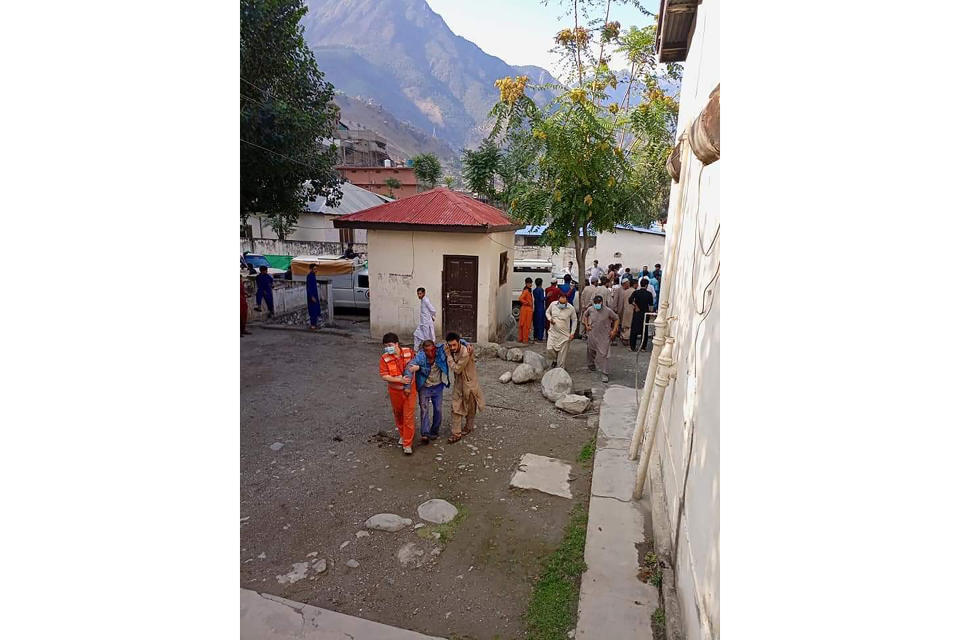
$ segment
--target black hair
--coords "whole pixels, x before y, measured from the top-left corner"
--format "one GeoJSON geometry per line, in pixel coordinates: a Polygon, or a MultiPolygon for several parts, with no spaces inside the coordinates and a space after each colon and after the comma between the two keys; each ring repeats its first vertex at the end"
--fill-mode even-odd
{"type": "Polygon", "coordinates": [[[449,332],[446,336],[446,338],[445,338],[447,342],[452,341],[459,341],[461,338],[459,334],[455,332],[449,332]]]}
{"type": "Polygon", "coordinates": [[[312,263],[309,265],[309,269],[312,270],[316,268],[317,264],[316,263],[312,263]]]}
{"type": "Polygon", "coordinates": [[[573,279],[572,278],[570,274],[565,274],[563,279],[564,279],[565,282],[569,282],[573,279]]]}
{"type": "Polygon", "coordinates": [[[425,288],[421,287],[418,287],[416,291],[417,293],[422,292],[426,293],[425,292],[425,288]]]}
{"type": "Polygon", "coordinates": [[[649,281],[647,278],[643,278],[640,282],[641,287],[645,288],[649,285],[649,281]]]}
{"type": "Polygon", "coordinates": [[[258,268],[262,271],[267,269],[267,266],[263,265],[262,265],[258,268]]]}
{"type": "Polygon", "coordinates": [[[658,270],[661,266],[658,262],[656,265],[655,263],[655,268],[658,268],[658,270]]]}
{"type": "Polygon", "coordinates": [[[542,278],[536,278],[535,281],[534,281],[537,286],[542,286],[543,281],[542,278]]]}
{"type": "Polygon", "coordinates": [[[533,281],[530,277],[526,277],[524,282],[526,283],[524,284],[533,283],[533,281]]]}
{"type": "Polygon", "coordinates": [[[601,304],[603,301],[603,297],[599,295],[597,295],[593,297],[593,302],[596,303],[600,302],[601,304]]]}
{"type": "Polygon", "coordinates": [[[399,343],[399,339],[396,333],[390,332],[384,334],[382,342],[383,344],[394,343],[399,343]]]}

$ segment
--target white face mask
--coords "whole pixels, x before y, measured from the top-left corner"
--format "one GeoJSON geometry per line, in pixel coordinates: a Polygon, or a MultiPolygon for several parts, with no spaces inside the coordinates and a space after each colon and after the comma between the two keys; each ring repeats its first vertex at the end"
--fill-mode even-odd
{"type": "Polygon", "coordinates": [[[599,311],[600,310],[602,309],[602,303],[596,303],[593,305],[595,309],[599,311]]]}
{"type": "Polygon", "coordinates": [[[393,345],[389,345],[389,346],[384,347],[384,352],[387,354],[391,355],[395,354],[396,349],[393,345]]]}
{"type": "Polygon", "coordinates": [[[558,307],[562,309],[566,308],[567,307],[567,303],[559,303],[558,301],[558,307]]]}

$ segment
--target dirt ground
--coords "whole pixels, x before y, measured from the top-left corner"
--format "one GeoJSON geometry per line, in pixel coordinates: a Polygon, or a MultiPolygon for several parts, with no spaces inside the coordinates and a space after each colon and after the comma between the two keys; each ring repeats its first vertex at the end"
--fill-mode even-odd
{"type": "MultiPolygon", "coordinates": [[[[254,334],[241,339],[241,586],[372,620],[447,638],[508,639],[525,637],[523,615],[542,558],[557,546],[574,503],[587,503],[591,473],[575,461],[582,447],[594,438],[603,384],[586,367],[584,341],[574,341],[566,364],[577,389],[594,389],[595,401],[587,417],[574,417],[557,410],[541,394],[539,381],[523,385],[498,383],[497,376],[516,365],[493,358],[478,360],[478,371],[489,408],[478,415],[476,430],[455,445],[446,444],[451,419],[449,389],[445,395],[441,438],[405,457],[397,444],[384,383],[377,376],[380,343],[371,339],[365,318],[349,317],[337,323],[350,331],[343,335],[253,327],[254,334]],[[521,455],[527,451],[572,462],[572,500],[507,486],[521,455]],[[369,536],[357,538],[368,516],[391,512],[418,522],[417,505],[431,498],[444,498],[462,510],[455,528],[447,525],[436,540],[433,526],[396,532],[369,531],[369,536]],[[292,582],[278,580],[303,562],[309,562],[306,577],[292,582]],[[413,542],[408,565],[400,564],[398,549],[413,542]],[[311,565],[325,558],[327,570],[319,574],[311,565]]],[[[610,384],[633,386],[637,367],[642,381],[650,355],[613,347],[610,384]]]]}

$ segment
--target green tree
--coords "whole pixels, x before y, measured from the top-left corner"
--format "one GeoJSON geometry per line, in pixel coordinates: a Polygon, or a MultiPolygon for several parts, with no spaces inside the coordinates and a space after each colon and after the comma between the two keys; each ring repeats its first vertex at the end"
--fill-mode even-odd
{"type": "Polygon", "coordinates": [[[384,180],[385,185],[389,190],[389,197],[393,198],[395,197],[394,192],[395,189],[399,189],[401,187],[401,183],[398,179],[391,177],[384,180]]]}
{"type": "Polygon", "coordinates": [[[429,188],[435,188],[441,179],[442,169],[439,160],[435,154],[431,153],[421,153],[412,158],[413,169],[419,183],[429,188]]]}
{"type": "Polygon", "coordinates": [[[495,83],[502,95],[490,114],[496,119],[489,141],[496,143],[498,160],[495,164],[489,147],[482,146],[469,159],[477,185],[496,191],[496,197],[507,204],[511,215],[529,224],[545,224],[544,242],[557,251],[573,239],[580,274],[585,273],[588,234],[613,230],[618,223],[646,224],[662,216],[670,186],[665,166],[675,135],[677,102],[661,89],[666,77],[678,80],[681,72],[677,65],[658,66],[654,47],[655,25],[621,32],[619,23],[609,19],[612,2],[569,1],[572,26],[560,30],[554,41],[568,71],[567,84],[553,103],[540,108],[525,94],[527,76],[501,78],[495,83]],[[610,50],[623,52],[632,68],[617,73],[608,67],[610,50]],[[623,97],[614,101],[609,93],[621,83],[627,83],[623,97]],[[604,12],[598,18],[589,16],[591,9],[604,12]]]}
{"type": "Polygon", "coordinates": [[[445,186],[449,189],[453,188],[456,182],[456,178],[448,175],[443,178],[443,182],[445,186]]]}
{"type": "Polygon", "coordinates": [[[294,227],[307,202],[322,197],[335,206],[342,194],[339,188],[340,179],[334,168],[336,149],[323,145],[323,139],[331,137],[338,118],[338,110],[333,101],[333,86],[326,81],[303,37],[303,28],[299,23],[307,10],[303,0],[241,0],[240,69],[241,219],[245,222],[251,214],[263,215],[280,238],[285,238],[294,227]]]}
{"type": "Polygon", "coordinates": [[[497,203],[499,194],[496,187],[497,178],[501,168],[502,157],[498,147],[491,139],[485,139],[476,150],[465,149],[462,153],[463,175],[464,182],[469,190],[485,198],[489,203],[497,203]]]}

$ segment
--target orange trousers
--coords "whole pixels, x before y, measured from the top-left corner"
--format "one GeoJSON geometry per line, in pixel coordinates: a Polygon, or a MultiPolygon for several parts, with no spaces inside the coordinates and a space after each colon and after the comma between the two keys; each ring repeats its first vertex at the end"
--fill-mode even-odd
{"type": "Polygon", "coordinates": [[[412,446],[415,432],[415,409],[417,406],[417,394],[415,388],[412,388],[410,394],[406,395],[402,389],[387,388],[389,395],[397,429],[401,436],[405,447],[412,446]]]}
{"type": "Polygon", "coordinates": [[[521,306],[518,325],[518,342],[525,343],[529,340],[532,327],[533,310],[532,307],[526,306],[521,306]]]}

